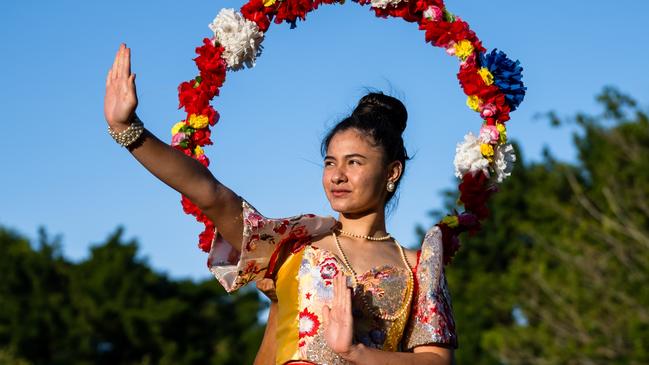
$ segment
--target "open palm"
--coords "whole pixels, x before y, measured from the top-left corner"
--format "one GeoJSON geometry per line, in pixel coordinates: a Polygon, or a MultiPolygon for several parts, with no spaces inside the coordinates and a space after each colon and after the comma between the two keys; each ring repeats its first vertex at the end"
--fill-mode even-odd
{"type": "Polygon", "coordinates": [[[138,103],[135,85],[135,74],[131,74],[130,49],[125,46],[127,45],[121,44],[117,53],[113,64],[107,75],[106,84],[106,92],[104,102],[104,111],[105,119],[112,128],[117,129],[125,129],[130,123],[130,119],[134,112],[138,103]]]}
{"type": "Polygon", "coordinates": [[[346,281],[346,277],[339,272],[333,279],[334,292],[334,296],[331,308],[326,306],[323,307],[323,315],[325,338],[328,345],[334,352],[341,354],[347,353],[351,350],[353,335],[353,323],[351,297],[351,291],[347,286],[346,281]]]}

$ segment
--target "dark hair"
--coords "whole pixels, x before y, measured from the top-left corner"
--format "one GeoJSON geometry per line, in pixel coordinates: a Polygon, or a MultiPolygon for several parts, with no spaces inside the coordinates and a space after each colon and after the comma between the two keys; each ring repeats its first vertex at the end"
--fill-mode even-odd
{"type": "MultiPolygon", "coordinates": [[[[370,92],[359,100],[358,104],[350,115],[339,122],[328,132],[321,144],[321,152],[324,157],[332,138],[339,132],[354,128],[371,138],[374,145],[382,147],[384,152],[384,162],[386,166],[393,161],[400,161],[403,166],[402,177],[406,166],[406,161],[410,159],[407,154],[402,136],[407,124],[407,111],[403,103],[396,98],[379,92],[370,92]]],[[[386,204],[392,200],[402,179],[400,178],[395,184],[395,192],[388,192],[386,204]]]]}

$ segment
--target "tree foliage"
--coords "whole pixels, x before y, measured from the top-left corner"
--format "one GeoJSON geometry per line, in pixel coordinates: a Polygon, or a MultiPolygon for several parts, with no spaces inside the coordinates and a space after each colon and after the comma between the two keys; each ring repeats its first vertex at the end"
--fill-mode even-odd
{"type": "MultiPolygon", "coordinates": [[[[462,237],[462,247],[447,271],[460,342],[457,357],[460,364],[649,364],[649,247],[649,121],[647,115],[632,98],[612,88],[605,88],[597,98],[604,111],[597,115],[578,114],[574,117],[562,118],[553,113],[547,115],[553,125],[577,127],[573,137],[578,157],[575,163],[560,162],[547,151],[542,161],[526,164],[521,157],[510,179],[505,182],[490,203],[491,215],[480,234],[462,237]]],[[[456,197],[446,193],[449,207],[456,197]]]]}
{"type": "Polygon", "coordinates": [[[185,280],[174,281],[162,274],[153,271],[147,263],[137,255],[138,246],[136,241],[124,242],[122,238],[123,228],[119,227],[105,242],[93,247],[88,258],[78,263],[72,263],[61,256],[59,239],[50,240],[42,228],[37,246],[9,229],[0,230],[0,309],[0,362],[14,364],[236,364],[252,363],[263,332],[257,322],[257,313],[261,305],[255,292],[250,291],[228,296],[215,280],[196,282],[185,280]]]}

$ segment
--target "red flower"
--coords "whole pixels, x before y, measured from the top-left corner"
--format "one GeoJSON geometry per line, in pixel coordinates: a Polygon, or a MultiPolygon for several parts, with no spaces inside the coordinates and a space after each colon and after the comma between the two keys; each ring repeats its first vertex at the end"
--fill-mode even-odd
{"type": "Polygon", "coordinates": [[[458,236],[458,232],[444,223],[440,223],[436,225],[438,226],[442,232],[443,259],[443,266],[451,263],[453,257],[460,247],[460,242],[458,236]]]}
{"type": "Polygon", "coordinates": [[[494,186],[488,186],[488,178],[482,171],[478,171],[475,176],[470,173],[465,174],[459,187],[460,193],[460,200],[464,205],[466,209],[477,216],[481,220],[485,218],[489,215],[489,210],[486,204],[488,198],[498,189],[494,186]]]}
{"type": "Polygon", "coordinates": [[[197,221],[205,223],[205,228],[203,232],[199,234],[199,243],[198,245],[200,249],[206,252],[209,252],[214,236],[214,225],[205,214],[204,215],[197,206],[186,197],[187,196],[181,195],[181,203],[183,210],[186,214],[190,214],[196,217],[197,221]]]}
{"type": "Polygon", "coordinates": [[[488,104],[493,104],[495,107],[495,113],[492,115],[485,118],[485,119],[489,125],[496,125],[497,121],[501,122],[505,122],[510,120],[510,113],[511,109],[509,105],[506,101],[505,95],[494,85],[491,85],[490,88],[492,88],[488,94],[489,95],[482,100],[488,104]]]}
{"type": "Polygon", "coordinates": [[[247,3],[240,9],[242,16],[248,20],[255,22],[261,31],[264,32],[268,29],[272,15],[275,11],[276,6],[265,7],[262,0],[252,0],[247,3]]]}
{"type": "MultiPolygon", "coordinates": [[[[441,2],[430,0],[417,0],[415,1],[403,1],[398,3],[396,7],[391,6],[385,9],[381,8],[373,8],[374,12],[377,17],[386,18],[389,16],[402,18],[409,22],[417,22],[421,20],[423,11],[425,11],[431,4],[440,7],[444,7],[441,2]]],[[[358,2],[364,5],[370,3],[370,0],[362,0],[358,2]]]]}
{"type": "Polygon", "coordinates": [[[197,159],[203,166],[208,167],[210,162],[209,158],[204,154],[200,156],[197,159]]]}
{"type": "Polygon", "coordinates": [[[224,50],[225,49],[221,46],[216,47],[210,39],[204,37],[203,41],[204,45],[196,48],[196,53],[199,55],[194,60],[201,74],[225,74],[226,68],[226,64],[221,56],[224,50]]]}
{"type": "Polygon", "coordinates": [[[480,230],[481,226],[480,222],[477,216],[469,212],[464,212],[458,216],[458,220],[459,226],[458,228],[463,231],[468,230],[471,235],[475,234],[480,230]]]}
{"type": "Polygon", "coordinates": [[[314,9],[314,3],[310,0],[284,0],[280,2],[276,2],[277,5],[276,12],[274,21],[277,25],[285,21],[291,24],[293,29],[298,18],[305,20],[306,14],[314,9]]]}
{"type": "Polygon", "coordinates": [[[458,42],[462,40],[469,40],[476,51],[482,52],[486,51],[474,32],[470,29],[468,24],[462,20],[456,17],[455,22],[440,21],[436,21],[428,19],[422,19],[418,29],[425,30],[425,37],[426,41],[431,43],[436,46],[447,48],[450,42],[458,42]]]}
{"type": "Polygon", "coordinates": [[[208,224],[206,224],[204,231],[199,234],[199,248],[205,252],[209,252],[211,248],[211,244],[214,238],[214,226],[211,222],[208,224]]]}
{"type": "Polygon", "coordinates": [[[211,145],[213,144],[211,140],[210,139],[211,135],[211,131],[210,130],[206,128],[202,128],[197,130],[192,134],[191,139],[195,144],[200,146],[211,145]]]}
{"type": "Polygon", "coordinates": [[[195,80],[181,83],[178,88],[179,92],[179,108],[184,107],[186,112],[189,114],[200,114],[201,111],[209,107],[210,95],[202,88],[198,87],[194,88],[195,80]]]}
{"type": "Polygon", "coordinates": [[[181,204],[183,208],[183,210],[186,214],[190,214],[195,215],[200,211],[197,206],[186,197],[186,196],[182,195],[181,198],[181,204]]]}
{"type": "Polygon", "coordinates": [[[459,72],[457,76],[460,83],[466,95],[476,95],[482,98],[489,92],[492,86],[497,90],[498,89],[495,85],[487,86],[482,78],[478,72],[478,68],[474,65],[462,67],[459,72]]]}

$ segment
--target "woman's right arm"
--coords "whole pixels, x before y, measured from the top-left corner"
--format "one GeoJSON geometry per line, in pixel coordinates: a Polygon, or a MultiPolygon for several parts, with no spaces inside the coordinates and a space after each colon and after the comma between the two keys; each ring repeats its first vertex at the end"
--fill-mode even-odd
{"type": "MultiPolygon", "coordinates": [[[[151,173],[170,187],[189,198],[216,226],[219,232],[226,241],[236,245],[241,242],[243,226],[242,217],[242,201],[240,197],[216,179],[209,170],[197,161],[163,142],[154,135],[145,129],[140,139],[128,148],[131,154],[151,173]]],[[[135,83],[135,74],[131,74],[130,63],[130,49],[121,44],[106,80],[106,92],[104,104],[104,112],[106,120],[109,126],[118,133],[128,128],[135,115],[135,110],[137,106],[137,97],[135,83]]]]}

